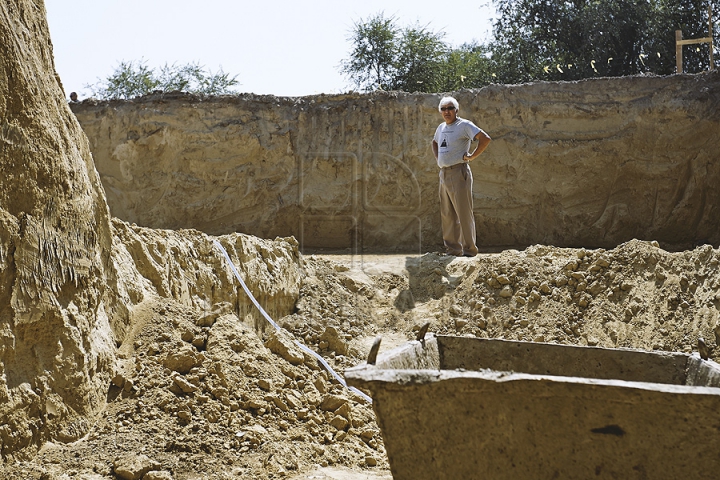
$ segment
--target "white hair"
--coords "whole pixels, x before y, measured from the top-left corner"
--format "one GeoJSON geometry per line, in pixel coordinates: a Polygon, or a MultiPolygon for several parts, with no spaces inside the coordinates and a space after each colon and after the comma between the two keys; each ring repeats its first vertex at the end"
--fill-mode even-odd
{"type": "Polygon", "coordinates": [[[454,105],[456,111],[459,111],[459,104],[457,100],[453,97],[451,96],[446,96],[441,99],[439,103],[438,110],[440,111],[441,107],[446,104],[451,103],[454,105]]]}

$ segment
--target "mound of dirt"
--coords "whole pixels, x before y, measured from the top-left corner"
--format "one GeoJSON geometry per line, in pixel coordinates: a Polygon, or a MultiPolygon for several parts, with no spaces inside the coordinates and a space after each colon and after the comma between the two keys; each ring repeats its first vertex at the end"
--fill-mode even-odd
{"type": "MultiPolygon", "coordinates": [[[[540,245],[467,259],[434,254],[398,256],[302,256],[299,241],[290,236],[267,240],[236,233],[214,238],[195,230],[153,230],[111,218],[85,135],[63,99],[62,87],[54,74],[51,44],[41,2],[14,0],[0,4],[0,301],[0,477],[10,479],[81,479],[186,480],[204,478],[388,478],[386,454],[373,410],[363,394],[346,389],[333,373],[362,362],[374,337],[381,335],[383,350],[409,339],[428,320],[434,332],[586,345],[617,346],[688,352],[702,336],[717,359],[720,252],[709,245],[674,254],[663,250],[658,243],[633,240],[612,249],[571,249],[540,245]],[[240,287],[232,264],[255,299],[282,328],[272,326],[240,287]]],[[[592,228],[574,241],[603,232],[669,233],[679,243],[717,234],[712,216],[714,202],[712,148],[717,122],[717,75],[696,79],[702,90],[688,94],[689,113],[669,128],[702,135],[705,143],[658,141],[653,147],[664,180],[640,210],[629,213],[625,170],[605,178],[612,189],[595,198],[592,228]],[[699,149],[677,165],[670,147],[699,149]],[[688,237],[679,226],[693,225],[688,237]]],[[[356,162],[342,163],[329,158],[329,147],[310,134],[298,158],[282,160],[293,183],[317,173],[319,181],[297,191],[318,223],[305,233],[323,232],[322,220],[339,221],[329,233],[354,239],[356,197],[356,162]],[[325,188],[346,173],[354,172],[332,186],[345,195],[339,202],[325,188]]],[[[553,132],[541,142],[514,141],[525,119],[544,118],[502,108],[507,123],[505,147],[491,163],[497,185],[500,172],[521,178],[511,159],[522,147],[555,142],[553,132]]],[[[134,143],[116,151],[126,178],[134,179],[133,154],[151,144],[161,149],[169,144],[148,130],[146,137],[127,135],[134,143]]],[[[573,225],[554,236],[563,221],[546,222],[547,212],[537,214],[548,238],[564,238],[581,227],[588,211],[576,208],[566,218],[573,225]]],[[[261,129],[244,137],[264,156],[276,139],[295,138],[289,129],[261,129]]],[[[478,111],[493,115],[517,87],[492,87],[478,111]]],[[[395,175],[378,175],[377,193],[362,198],[394,199],[398,189],[395,175]]],[[[424,234],[380,210],[391,205],[383,203],[376,211],[390,229],[377,231],[395,239],[397,229],[424,234]]],[[[666,80],[657,104],[683,110],[670,97],[689,77],[666,80]]],[[[518,220],[510,207],[503,217],[479,222],[492,236],[518,220]]],[[[315,125],[308,111],[329,115],[329,105],[296,101],[304,126],[315,125]]],[[[568,138],[548,151],[568,150],[577,157],[598,147],[589,136],[581,149],[568,138]]],[[[416,110],[402,108],[397,118],[422,117],[435,100],[426,95],[416,110]]],[[[629,124],[641,140],[654,131],[636,115],[629,124]]],[[[398,137],[388,116],[374,129],[384,138],[398,137]]],[[[225,214],[226,205],[213,206],[199,201],[189,210],[225,214]]],[[[613,145],[622,145],[628,125],[612,126],[613,145]]],[[[396,141],[393,148],[411,146],[418,159],[422,134],[414,141],[396,141]]],[[[376,168],[384,172],[399,159],[380,156],[376,168]]],[[[257,190],[269,201],[268,190],[248,188],[245,193],[257,205],[257,190]]],[[[409,179],[400,200],[422,189],[409,179]]],[[[346,139],[341,116],[331,136],[346,139]]],[[[612,113],[621,105],[591,96],[612,113]]],[[[563,190],[559,184],[540,196],[544,200],[563,190]]],[[[228,225],[237,226],[244,214],[228,216],[228,225]]],[[[586,175],[583,192],[592,190],[593,175],[586,175]]],[[[531,192],[518,203],[539,204],[531,192]]],[[[249,223],[273,223],[249,213],[249,223]]],[[[390,208],[401,217],[420,212],[390,208]]],[[[641,81],[644,91],[656,92],[652,82],[641,81]]],[[[354,151],[356,137],[339,151],[354,151]]],[[[164,198],[167,183],[151,193],[164,198]]],[[[297,207],[287,217],[302,222],[297,207]]],[[[166,198],[177,199],[188,192],[179,190],[166,198]]],[[[532,184],[545,189],[547,177],[532,184]]],[[[233,173],[250,180],[242,168],[233,173]]],[[[421,227],[437,232],[431,221],[421,227]]],[[[141,197],[132,205],[149,206],[141,197]]],[[[574,160],[563,164],[573,171],[574,160]]]]}
{"type": "Polygon", "coordinates": [[[413,337],[418,326],[428,320],[435,332],[558,343],[690,352],[701,335],[710,346],[711,357],[717,358],[718,300],[720,252],[708,245],[684,253],[668,253],[650,242],[632,241],[611,250],[567,249],[537,245],[522,251],[508,251],[467,259],[434,254],[403,256],[302,256],[296,311],[275,319],[287,330],[280,334],[270,327],[260,333],[228,307],[218,309],[210,316],[173,298],[154,296],[139,303],[127,340],[119,348],[122,367],[110,386],[107,406],[84,440],[70,444],[47,444],[33,461],[5,466],[5,478],[111,478],[130,465],[140,465],[157,475],[143,478],[309,478],[322,467],[347,468],[361,476],[363,472],[388,475],[381,436],[371,406],[339,384],[309,355],[292,355],[293,338],[309,346],[338,371],[363,361],[372,337],[383,336],[382,351],[413,337]]]}

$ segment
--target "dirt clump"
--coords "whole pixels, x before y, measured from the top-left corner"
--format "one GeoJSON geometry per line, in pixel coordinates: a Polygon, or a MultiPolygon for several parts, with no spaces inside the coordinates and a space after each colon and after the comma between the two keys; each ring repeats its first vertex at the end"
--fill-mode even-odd
{"type": "Polygon", "coordinates": [[[568,249],[537,245],[524,250],[480,255],[472,259],[435,255],[343,257],[303,256],[296,310],[277,319],[285,331],[280,334],[270,327],[261,332],[229,310],[219,310],[211,322],[206,313],[170,298],[148,298],[138,306],[133,323],[137,327],[118,349],[122,366],[109,388],[107,405],[84,439],[71,444],[48,443],[33,460],[5,466],[4,478],[134,478],[120,473],[135,465],[136,473],[151,465],[145,478],[309,478],[309,473],[327,468],[347,468],[350,472],[389,475],[382,440],[371,406],[336,382],[312,356],[293,351],[295,339],[317,352],[338,372],[363,361],[373,337],[383,336],[382,351],[408,339],[421,324],[430,320],[432,332],[582,345],[690,352],[700,336],[710,345],[711,358],[717,358],[718,298],[720,252],[709,245],[678,253],[664,251],[651,242],[631,241],[611,250],[568,249]]]}
{"type": "MultiPolygon", "coordinates": [[[[372,408],[364,399],[334,381],[316,359],[298,348],[291,333],[260,323],[258,311],[249,311],[250,299],[235,299],[240,286],[230,283],[229,265],[214,264],[220,257],[212,252],[208,238],[198,232],[159,232],[114,221],[115,237],[121,245],[122,271],[134,293],[126,295],[139,303],[133,305],[129,329],[117,350],[118,364],[108,388],[106,407],[92,422],[88,435],[74,443],[48,442],[31,461],[9,461],[0,468],[5,478],[138,478],[163,474],[169,478],[277,478],[316,467],[341,466],[382,469],[388,467],[372,408]],[[178,269],[163,278],[157,275],[156,265],[175,265],[178,269]],[[200,294],[210,290],[214,296],[203,298],[200,294]]],[[[258,300],[265,298],[265,308],[292,323],[294,317],[288,314],[296,300],[288,283],[299,260],[284,239],[270,242],[240,236],[220,239],[258,300]]],[[[338,371],[359,361],[358,357],[327,359],[338,371]]],[[[336,329],[332,344],[339,349],[345,339],[336,329]]]]}
{"type": "Polygon", "coordinates": [[[328,374],[312,361],[289,362],[265,347],[257,333],[232,313],[219,316],[211,326],[197,326],[201,319],[197,311],[169,300],[147,300],[135,318],[143,326],[121,346],[119,356],[124,367],[113,379],[108,392],[108,404],[87,436],[74,444],[48,443],[31,462],[6,465],[5,478],[64,478],[65,474],[85,478],[146,478],[122,473],[128,455],[144,456],[151,460],[152,471],[167,472],[170,478],[277,478],[318,465],[386,466],[381,442],[371,407],[360,398],[330,380],[328,374]]]}

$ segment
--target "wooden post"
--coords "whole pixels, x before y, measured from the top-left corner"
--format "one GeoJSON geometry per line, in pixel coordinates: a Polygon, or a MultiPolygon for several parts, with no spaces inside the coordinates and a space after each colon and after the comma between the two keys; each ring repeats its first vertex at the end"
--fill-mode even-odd
{"type": "Polygon", "coordinates": [[[709,45],[709,49],[710,71],[714,70],[713,47],[713,34],[712,9],[712,2],[709,5],[708,23],[709,31],[709,39],[710,37],[709,45]]]}
{"type": "Polygon", "coordinates": [[[681,30],[676,30],[675,34],[676,38],[676,73],[683,73],[682,45],[686,45],[704,43],[709,43],[709,58],[710,62],[709,69],[714,71],[713,46],[713,35],[712,12],[712,7],[710,4],[708,12],[709,18],[708,22],[709,32],[709,37],[683,40],[681,30]]]}

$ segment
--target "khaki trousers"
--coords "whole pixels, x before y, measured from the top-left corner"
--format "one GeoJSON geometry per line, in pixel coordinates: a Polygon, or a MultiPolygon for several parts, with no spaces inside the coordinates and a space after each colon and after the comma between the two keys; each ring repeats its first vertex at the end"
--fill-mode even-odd
{"type": "Polygon", "coordinates": [[[450,167],[441,168],[439,175],[439,185],[440,207],[443,241],[448,253],[454,255],[476,255],[478,251],[476,244],[476,232],[473,211],[473,204],[472,193],[473,177],[468,163],[464,162],[450,167]]]}

